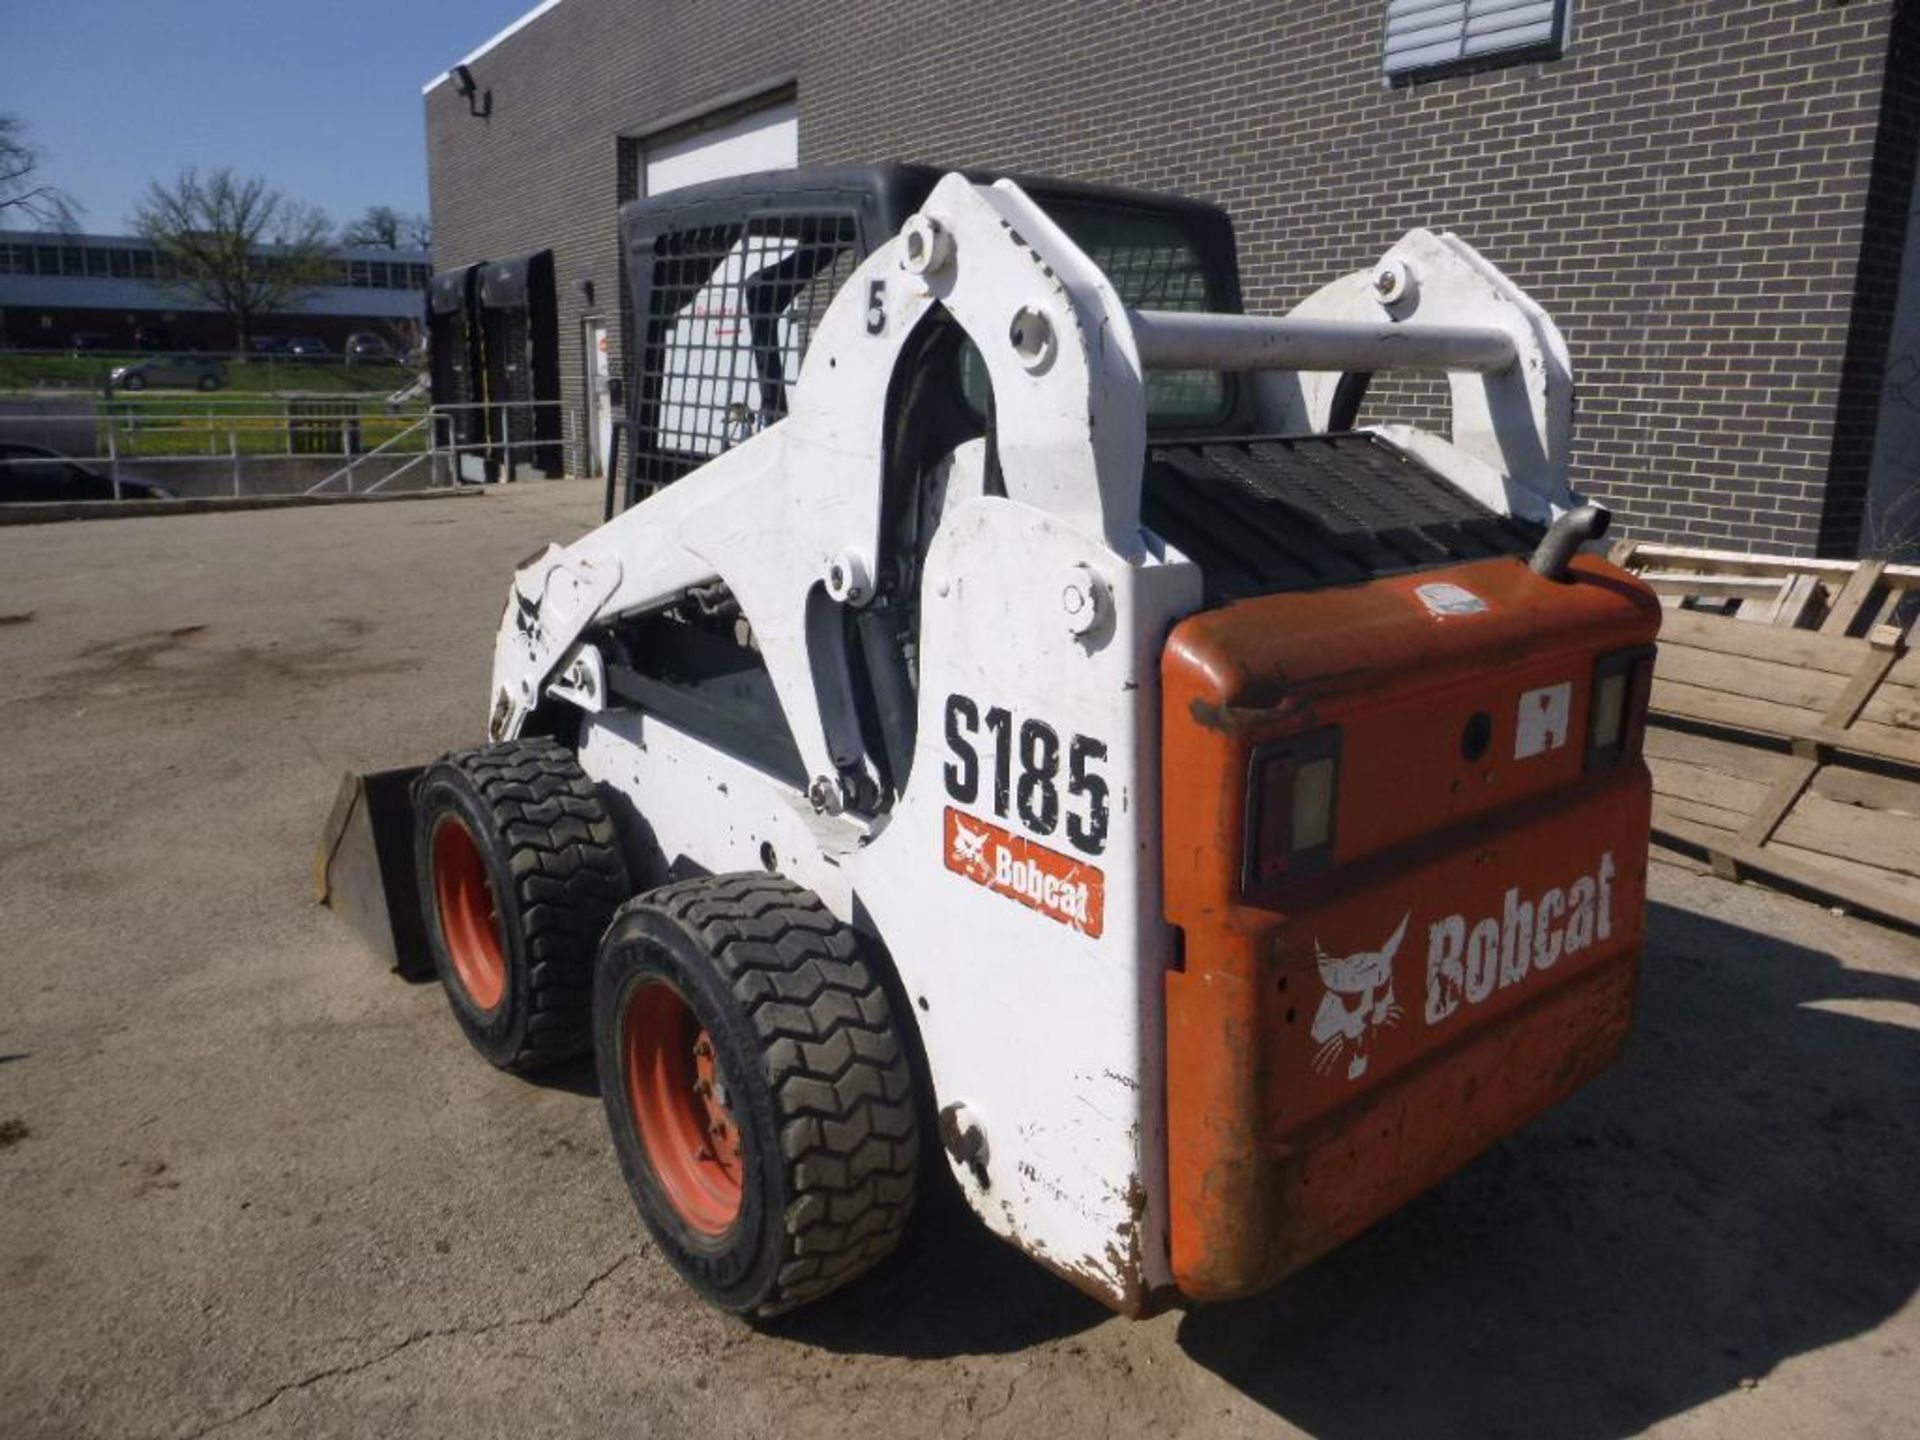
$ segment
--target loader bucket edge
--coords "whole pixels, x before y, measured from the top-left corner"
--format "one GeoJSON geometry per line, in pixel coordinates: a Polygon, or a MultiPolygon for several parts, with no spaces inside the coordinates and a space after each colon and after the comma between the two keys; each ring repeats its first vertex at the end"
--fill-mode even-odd
{"type": "Polygon", "coordinates": [[[367,945],[405,978],[429,978],[433,973],[414,868],[412,783],[423,767],[407,767],[382,771],[344,774],[314,854],[314,899],[340,914],[367,945]]]}

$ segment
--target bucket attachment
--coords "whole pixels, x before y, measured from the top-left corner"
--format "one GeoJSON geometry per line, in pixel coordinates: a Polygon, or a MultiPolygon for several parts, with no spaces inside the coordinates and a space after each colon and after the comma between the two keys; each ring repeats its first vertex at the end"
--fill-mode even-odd
{"type": "Polygon", "coordinates": [[[405,978],[431,978],[433,969],[424,926],[414,863],[411,787],[422,766],[359,774],[349,772],[343,778],[314,855],[315,898],[338,912],[368,945],[405,978]]]}

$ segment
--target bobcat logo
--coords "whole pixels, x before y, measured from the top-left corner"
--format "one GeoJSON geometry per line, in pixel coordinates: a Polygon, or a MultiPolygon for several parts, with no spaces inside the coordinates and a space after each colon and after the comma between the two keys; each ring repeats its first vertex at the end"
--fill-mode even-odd
{"type": "Polygon", "coordinates": [[[1316,964],[1326,987],[1309,1033],[1318,1046],[1312,1061],[1315,1071],[1324,1074],[1345,1056],[1347,1080],[1356,1080],[1367,1072],[1373,1030],[1396,1023],[1404,1014],[1393,993],[1393,960],[1407,930],[1410,913],[1378,951],[1360,951],[1342,958],[1327,955],[1316,940],[1316,964]]]}
{"type": "Polygon", "coordinates": [[[984,831],[976,831],[956,822],[953,846],[954,858],[960,865],[970,868],[986,868],[984,849],[988,836],[984,831]]]}

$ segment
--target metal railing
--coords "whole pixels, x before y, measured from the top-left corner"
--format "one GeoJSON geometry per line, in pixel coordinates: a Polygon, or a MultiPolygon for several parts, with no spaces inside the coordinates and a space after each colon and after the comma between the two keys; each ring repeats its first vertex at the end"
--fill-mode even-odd
{"type": "MultiPolygon", "coordinates": [[[[475,402],[432,406],[423,418],[430,426],[429,455],[445,463],[449,484],[511,482],[519,478],[517,472],[544,451],[570,456],[581,428],[579,408],[560,401],[517,401],[506,403],[475,402]],[[482,415],[493,434],[478,440],[460,440],[461,418],[482,415]],[[535,411],[553,413],[560,421],[557,434],[540,434],[535,411]]],[[[352,470],[351,463],[318,488],[352,470]]]]}
{"type": "MultiPolygon", "coordinates": [[[[389,453],[403,440],[424,435],[427,444],[411,454],[409,458],[357,493],[364,495],[376,493],[393,480],[410,471],[423,462],[431,462],[440,454],[433,442],[438,415],[431,410],[406,428],[370,450],[357,455],[345,465],[301,493],[310,496],[320,493],[337,481],[343,481],[345,494],[354,494],[354,473],[364,462],[389,453]]],[[[433,488],[430,471],[429,488],[433,488]]]]}
{"type": "Polygon", "coordinates": [[[572,458],[581,429],[578,409],[555,401],[434,406],[395,414],[372,406],[303,413],[282,403],[267,408],[185,403],[122,409],[117,402],[90,401],[81,406],[0,415],[0,438],[39,446],[96,472],[121,497],[123,483],[142,482],[188,486],[196,494],[377,494],[411,479],[425,488],[515,480],[542,452],[572,458]],[[477,427],[460,419],[487,410],[494,438],[461,440],[460,433],[477,427]],[[530,414],[537,406],[560,414],[559,434],[541,434],[530,414]],[[300,466],[326,466],[326,473],[311,481],[300,466]],[[361,439],[380,437],[365,447],[361,439]]]}

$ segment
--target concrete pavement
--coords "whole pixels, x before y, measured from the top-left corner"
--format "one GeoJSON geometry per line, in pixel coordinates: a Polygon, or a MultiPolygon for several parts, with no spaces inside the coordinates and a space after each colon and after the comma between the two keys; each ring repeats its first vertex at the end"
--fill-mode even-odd
{"type": "Polygon", "coordinates": [[[535,1085],[493,1072],[465,1048],[436,989],[388,976],[308,894],[309,852],[341,772],[420,760],[479,735],[491,637],[514,560],[594,523],[597,486],[551,482],[462,502],[65,524],[0,530],[0,1433],[10,1436],[384,1435],[1205,1436],[1906,1436],[1920,1413],[1920,944],[1782,896],[1658,865],[1647,981],[1634,1045],[1618,1070],[1403,1213],[1260,1300],[1137,1323],[1118,1321],[938,1206],[896,1260],[834,1302],[758,1332],[697,1305],[643,1238],[615,1168],[586,1067],[535,1085]]]}

